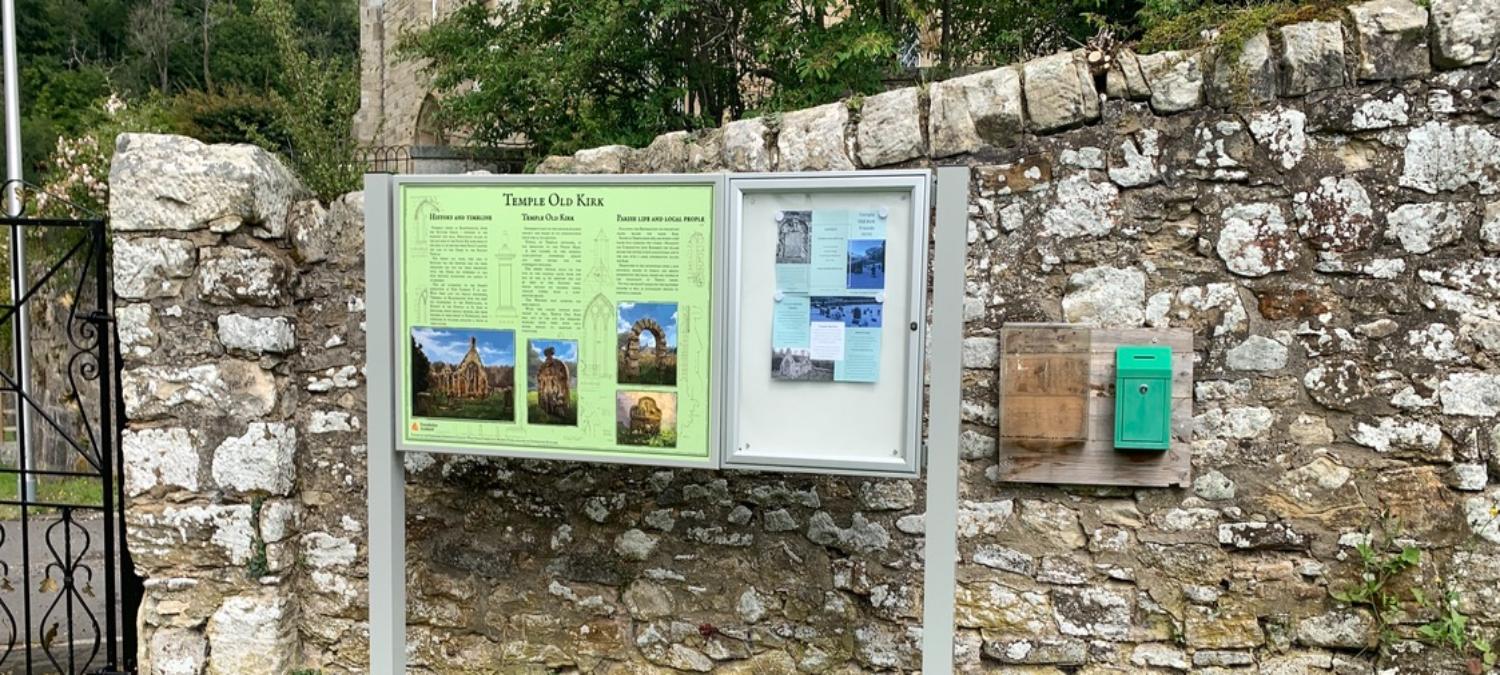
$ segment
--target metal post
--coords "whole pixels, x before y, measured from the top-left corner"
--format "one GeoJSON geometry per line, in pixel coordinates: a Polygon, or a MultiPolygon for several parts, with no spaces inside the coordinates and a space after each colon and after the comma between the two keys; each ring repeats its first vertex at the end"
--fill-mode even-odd
{"type": "Polygon", "coordinates": [[[933,265],[930,402],[927,462],[922,660],[923,672],[929,675],[953,674],[957,512],[961,389],[961,355],[969,173],[968,167],[943,167],[938,169],[933,265]]]}
{"type": "MultiPolygon", "coordinates": [[[[12,225],[10,231],[11,301],[16,308],[13,318],[13,346],[16,358],[16,377],[19,387],[16,403],[17,440],[19,444],[20,473],[18,477],[23,502],[36,499],[36,478],[28,472],[35,469],[28,424],[28,410],[24,400],[29,388],[30,355],[29,350],[29,313],[22,299],[26,291],[24,234],[20,227],[12,225]]],[[[14,0],[0,0],[0,20],[3,24],[5,132],[7,177],[6,190],[6,214],[13,218],[21,214],[19,189],[22,179],[18,65],[16,48],[14,0]]]]}
{"type": "Polygon", "coordinates": [[[394,352],[392,256],[393,179],[387,175],[367,174],[365,180],[366,213],[367,381],[367,424],[369,568],[370,670],[371,675],[402,675],[406,672],[405,519],[404,462],[395,445],[394,425],[385,420],[395,413],[394,352]]]}

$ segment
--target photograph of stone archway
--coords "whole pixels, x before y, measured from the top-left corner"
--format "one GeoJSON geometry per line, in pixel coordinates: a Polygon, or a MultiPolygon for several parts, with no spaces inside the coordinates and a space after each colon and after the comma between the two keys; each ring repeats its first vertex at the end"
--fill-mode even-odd
{"type": "Polygon", "coordinates": [[[637,384],[675,386],[677,382],[678,325],[676,303],[653,303],[619,302],[618,307],[618,356],[617,371],[619,384],[637,384]]]}

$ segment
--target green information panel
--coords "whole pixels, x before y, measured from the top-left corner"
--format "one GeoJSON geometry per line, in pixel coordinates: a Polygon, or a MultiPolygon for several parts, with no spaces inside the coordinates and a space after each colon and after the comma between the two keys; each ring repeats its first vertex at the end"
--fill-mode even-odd
{"type": "Polygon", "coordinates": [[[714,464],[711,413],[716,184],[604,183],[400,183],[395,247],[398,408],[403,449],[480,452],[517,456],[576,456],[625,461],[714,464]]]}

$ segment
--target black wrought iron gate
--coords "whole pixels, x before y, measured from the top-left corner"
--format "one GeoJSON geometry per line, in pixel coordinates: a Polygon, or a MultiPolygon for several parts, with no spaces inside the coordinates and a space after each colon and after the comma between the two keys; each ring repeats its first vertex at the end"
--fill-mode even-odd
{"type": "Polygon", "coordinates": [[[0,363],[0,397],[4,398],[5,437],[0,449],[0,675],[134,673],[136,669],[136,615],[142,592],[124,544],[123,463],[119,440],[122,415],[118,384],[119,362],[111,310],[106,221],[101,218],[72,219],[29,217],[0,217],[0,244],[10,250],[11,232],[19,232],[29,262],[17,268],[11,255],[8,279],[18,293],[0,293],[0,341],[9,342],[0,363]],[[19,319],[29,314],[27,346],[34,358],[29,368],[20,365],[19,319]]]}

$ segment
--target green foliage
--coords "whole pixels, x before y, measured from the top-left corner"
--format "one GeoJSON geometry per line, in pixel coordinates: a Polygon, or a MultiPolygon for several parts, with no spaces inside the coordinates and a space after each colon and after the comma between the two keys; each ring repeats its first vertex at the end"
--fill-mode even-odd
{"type": "Polygon", "coordinates": [[[342,60],[313,54],[302,44],[295,26],[296,16],[288,0],[256,0],[255,13],[267,26],[283,67],[282,78],[285,93],[271,92],[271,101],[276,108],[288,142],[284,147],[293,169],[312,192],[326,201],[358,188],[362,180],[364,165],[358,159],[358,145],[352,133],[353,117],[359,106],[358,78],[354,68],[342,60]]]}
{"type": "Polygon", "coordinates": [[[274,149],[284,147],[290,142],[282,122],[279,108],[266,96],[249,93],[233,85],[212,94],[196,90],[187,91],[173,100],[174,131],[179,134],[192,137],[207,143],[238,143],[257,142],[266,143],[274,149]]]}
{"type": "Polygon", "coordinates": [[[256,524],[256,531],[252,538],[251,545],[251,554],[247,562],[247,567],[246,571],[247,577],[253,580],[266,576],[270,572],[267,554],[267,544],[260,535],[258,525],[264,501],[263,497],[257,496],[251,500],[251,522],[256,524]]]}
{"type": "Polygon", "coordinates": [[[1385,642],[1391,638],[1390,624],[1395,615],[1400,612],[1402,600],[1400,593],[1392,588],[1397,578],[1421,563],[1421,550],[1413,545],[1394,550],[1393,540],[1399,536],[1400,524],[1382,517],[1378,532],[1371,530],[1368,541],[1355,546],[1360,558],[1359,579],[1344,590],[1331,592],[1331,597],[1354,606],[1362,606],[1369,609],[1375,621],[1380,641],[1385,642]]]}
{"type": "Polygon", "coordinates": [[[43,215],[62,217],[78,217],[91,214],[107,214],[108,189],[107,182],[117,137],[124,132],[165,133],[171,128],[170,114],[160,98],[152,96],[129,105],[114,95],[94,103],[95,121],[75,136],[57,137],[51,154],[43,165],[42,190],[36,197],[36,212],[43,215]]]}
{"type": "Polygon", "coordinates": [[[1338,20],[1344,7],[1353,4],[1353,0],[1256,0],[1249,2],[1220,2],[1209,0],[1148,0],[1136,19],[1144,31],[1136,48],[1142,53],[1195,48],[1213,45],[1219,46],[1225,58],[1232,60],[1238,57],[1245,41],[1257,34],[1294,23],[1318,20],[1338,20]]]}
{"type": "Polygon", "coordinates": [[[819,104],[856,94],[880,91],[883,77],[897,69],[897,53],[904,36],[915,32],[909,18],[918,8],[912,0],[788,3],[777,0],[730,2],[707,0],[585,0],[567,3],[525,0],[512,4],[475,0],[426,30],[409,33],[401,42],[405,55],[428,60],[428,69],[444,97],[441,119],[450,126],[466,128],[479,143],[497,144],[522,135],[542,156],[613,143],[640,145],[668,130],[712,128],[728,118],[819,104]],[[839,6],[850,10],[835,22],[839,6]]]}

